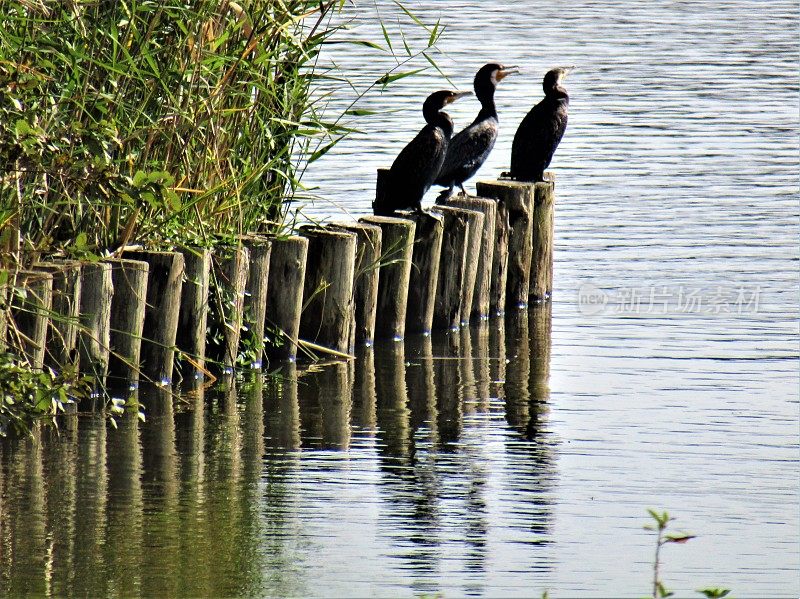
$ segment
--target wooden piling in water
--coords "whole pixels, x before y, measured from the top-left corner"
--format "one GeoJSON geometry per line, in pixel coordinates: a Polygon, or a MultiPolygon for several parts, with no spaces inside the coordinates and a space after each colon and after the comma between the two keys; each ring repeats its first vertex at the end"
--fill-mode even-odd
{"type": "Polygon", "coordinates": [[[534,205],[532,184],[507,180],[478,182],[478,193],[482,196],[493,198],[505,204],[508,213],[509,241],[506,293],[506,308],[518,309],[527,306],[530,283],[530,273],[532,253],[532,229],[534,205]]]}
{"type": "Polygon", "coordinates": [[[436,288],[433,321],[433,328],[452,330],[459,328],[461,320],[463,289],[466,285],[466,270],[467,252],[469,245],[470,223],[469,214],[462,209],[445,206],[435,206],[431,211],[443,215],[443,237],[439,269],[436,288]]]}
{"type": "Polygon", "coordinates": [[[112,265],[112,282],[114,291],[111,304],[110,331],[110,348],[108,376],[121,379],[135,387],[138,381],[141,358],[141,347],[145,318],[149,265],[145,261],[122,259],[107,260],[112,265]]]}
{"type": "Polygon", "coordinates": [[[218,255],[212,256],[212,268],[217,294],[208,301],[214,302],[215,309],[213,313],[217,319],[215,326],[221,333],[221,345],[206,346],[207,357],[221,363],[224,372],[229,373],[234,369],[238,357],[244,308],[244,300],[249,270],[249,250],[243,246],[222,248],[218,255]]]}
{"type": "Polygon", "coordinates": [[[250,346],[248,350],[252,360],[252,367],[261,368],[264,350],[264,336],[266,313],[267,292],[271,251],[271,242],[268,238],[255,236],[245,238],[244,243],[250,252],[249,269],[244,300],[244,321],[246,331],[243,335],[249,340],[250,346]]]}
{"type": "Polygon", "coordinates": [[[49,272],[53,275],[52,317],[49,324],[46,345],[45,364],[58,371],[68,367],[77,368],[79,361],[77,349],[77,337],[79,325],[79,318],[81,283],[81,267],[79,262],[75,261],[38,263],[34,265],[34,269],[49,272]]]}
{"type": "Polygon", "coordinates": [[[12,336],[16,338],[12,346],[17,346],[32,369],[43,369],[46,347],[46,338],[52,303],[53,276],[50,272],[36,271],[19,271],[16,275],[16,286],[25,291],[24,296],[14,296],[12,300],[12,314],[15,327],[12,336]]]}
{"type": "Polygon", "coordinates": [[[477,277],[483,232],[484,214],[479,211],[452,206],[436,206],[434,212],[442,208],[462,211],[468,222],[468,228],[465,240],[465,249],[464,276],[462,281],[459,317],[459,324],[463,326],[468,324],[472,308],[477,277]]]}
{"type": "Polygon", "coordinates": [[[294,360],[296,356],[302,304],[307,254],[309,241],[306,237],[290,236],[285,238],[276,238],[273,242],[271,254],[267,298],[267,307],[266,326],[275,336],[274,341],[266,346],[267,354],[272,358],[294,360]]]}
{"type": "Polygon", "coordinates": [[[379,281],[379,270],[382,242],[382,232],[379,226],[362,223],[335,223],[329,226],[330,229],[355,233],[357,238],[354,287],[355,320],[351,332],[350,346],[354,348],[358,345],[371,346],[374,340],[376,311],[379,281]]]}
{"type": "Polygon", "coordinates": [[[361,218],[359,222],[376,225],[382,229],[382,248],[375,332],[376,337],[389,338],[399,340],[404,337],[409,283],[411,273],[415,224],[412,220],[393,217],[369,216],[361,218]]]}
{"type": "Polygon", "coordinates": [[[182,282],[181,301],[176,339],[176,347],[186,357],[178,365],[184,377],[192,372],[196,374],[205,370],[206,345],[211,265],[211,254],[208,249],[198,248],[188,248],[181,250],[184,258],[184,278],[182,282]]]}
{"type": "Polygon", "coordinates": [[[406,320],[406,333],[430,334],[432,328],[444,229],[444,217],[433,212],[410,216],[415,223],[415,236],[409,285],[406,320]]]}
{"type": "Polygon", "coordinates": [[[164,385],[171,383],[174,362],[175,344],[180,309],[182,284],[185,264],[183,254],[175,252],[138,251],[127,251],[122,254],[125,259],[145,261],[149,264],[144,330],[141,351],[141,373],[156,383],[164,385]]]}
{"type": "Polygon", "coordinates": [[[534,195],[534,207],[532,231],[532,257],[529,294],[531,299],[535,301],[544,301],[550,298],[553,287],[553,257],[554,235],[554,205],[555,199],[553,182],[541,182],[535,184],[534,195]]]}
{"type": "Polygon", "coordinates": [[[301,232],[309,241],[303,297],[304,310],[300,322],[300,338],[342,353],[348,353],[351,349],[349,345],[354,316],[353,286],[356,252],[356,235],[353,233],[315,227],[302,227],[301,232]]]}
{"type": "Polygon", "coordinates": [[[493,263],[495,247],[497,212],[497,203],[494,199],[466,196],[452,196],[446,201],[446,205],[479,211],[484,215],[483,225],[480,230],[480,239],[477,238],[477,231],[472,235],[470,256],[474,256],[474,247],[479,242],[479,255],[476,266],[476,277],[470,315],[474,319],[487,319],[490,314],[490,299],[493,263]]]}
{"type": "Polygon", "coordinates": [[[94,376],[97,385],[104,385],[108,367],[110,338],[110,319],[113,290],[111,264],[102,262],[82,263],[81,272],[80,318],[81,328],[78,335],[80,369],[82,373],[94,376]]]}

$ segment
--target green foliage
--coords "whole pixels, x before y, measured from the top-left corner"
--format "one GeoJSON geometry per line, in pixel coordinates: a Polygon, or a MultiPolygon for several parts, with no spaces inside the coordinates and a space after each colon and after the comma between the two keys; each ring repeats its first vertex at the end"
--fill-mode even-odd
{"type": "Polygon", "coordinates": [[[702,594],[706,597],[710,599],[718,599],[726,596],[730,593],[730,589],[716,588],[707,588],[696,591],[702,594]]]}
{"type": "MultiPolygon", "coordinates": [[[[388,32],[383,28],[388,48],[367,40],[346,38],[348,16],[342,0],[241,1],[196,0],[167,5],[154,0],[81,3],[47,3],[7,0],[0,15],[0,201],[0,244],[16,251],[15,235],[29,249],[66,252],[71,255],[100,254],[132,241],[165,247],[188,240],[205,240],[210,233],[227,235],[277,229],[307,165],[321,157],[353,129],[326,114],[327,105],[314,88],[337,77],[327,68],[318,67],[318,56],[325,43],[357,44],[378,52],[394,52],[388,32]]],[[[374,86],[384,86],[423,69],[398,70],[434,45],[444,29],[438,22],[431,28],[399,3],[401,11],[429,36],[427,48],[415,54],[403,39],[407,58],[353,99],[353,105],[374,86]]]]}
{"type": "Polygon", "coordinates": [[[34,371],[23,365],[12,354],[0,353],[0,436],[5,436],[13,431],[21,435],[29,432],[31,424],[36,420],[46,418],[55,423],[55,416],[64,412],[66,405],[71,404],[78,398],[88,396],[89,388],[85,381],[79,380],[75,374],[69,371],[56,374],[50,370],[34,371]]]}
{"type": "MultiPolygon", "coordinates": [[[[648,513],[656,525],[645,525],[643,529],[657,532],[656,548],[653,567],[653,577],[652,598],[657,599],[670,597],[674,595],[663,583],[660,577],[660,551],[662,546],[668,543],[677,543],[682,544],[696,537],[688,533],[671,534],[664,534],[670,522],[674,520],[667,511],[659,512],[648,508],[648,513]]],[[[717,598],[724,597],[730,593],[729,589],[713,588],[708,588],[696,591],[710,598],[717,598]]]]}

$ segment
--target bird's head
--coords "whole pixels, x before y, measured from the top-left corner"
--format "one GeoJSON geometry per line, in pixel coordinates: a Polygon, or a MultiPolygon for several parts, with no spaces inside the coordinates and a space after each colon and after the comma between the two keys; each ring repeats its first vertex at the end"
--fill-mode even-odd
{"type": "Polygon", "coordinates": [[[493,91],[499,82],[509,75],[519,72],[516,66],[507,66],[497,63],[489,63],[480,68],[474,77],[474,87],[476,95],[481,95],[482,91],[493,91]]]}
{"type": "Polygon", "coordinates": [[[447,105],[461,98],[473,94],[469,91],[459,91],[441,90],[430,94],[423,104],[423,113],[427,120],[441,110],[447,105]]]}
{"type": "Polygon", "coordinates": [[[557,67],[550,70],[545,74],[543,82],[543,87],[546,92],[555,88],[561,85],[562,81],[566,78],[569,73],[575,69],[574,65],[567,67],[557,67]]]}

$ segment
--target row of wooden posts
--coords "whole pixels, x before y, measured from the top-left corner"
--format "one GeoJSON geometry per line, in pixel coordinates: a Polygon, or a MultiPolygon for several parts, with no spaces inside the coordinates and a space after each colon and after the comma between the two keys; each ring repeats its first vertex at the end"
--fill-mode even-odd
{"type": "MultiPolygon", "coordinates": [[[[143,377],[160,384],[172,382],[176,351],[182,356],[177,365],[182,376],[206,372],[208,358],[230,371],[234,366],[244,341],[252,364],[260,365],[263,351],[272,360],[294,359],[303,347],[347,358],[358,344],[371,344],[375,338],[401,339],[407,334],[428,333],[433,329],[455,330],[475,319],[484,319],[549,298],[552,288],[554,181],[534,184],[500,180],[477,182],[478,197],[453,196],[427,213],[389,217],[367,216],[354,223],[302,227],[295,235],[280,237],[244,236],[239,247],[161,252],[137,250],[124,251],[120,257],[96,262],[56,261],[39,263],[0,286],[0,303],[10,303],[12,323],[0,317],[0,343],[19,349],[33,367],[72,365],[104,382],[107,376],[131,384],[143,377]],[[221,293],[209,294],[213,282],[221,293]],[[215,343],[209,343],[209,330],[214,331],[215,343]]],[[[386,171],[379,171],[378,194],[386,171]]]]}

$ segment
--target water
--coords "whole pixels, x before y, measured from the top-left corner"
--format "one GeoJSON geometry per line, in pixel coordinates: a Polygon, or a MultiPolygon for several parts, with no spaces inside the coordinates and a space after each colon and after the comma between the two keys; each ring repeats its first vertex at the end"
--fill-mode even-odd
{"type": "MultiPolygon", "coordinates": [[[[581,2],[527,3],[434,1],[415,7],[427,22],[441,15],[448,26],[441,63],[458,88],[469,88],[475,70],[490,59],[519,65],[523,73],[504,80],[497,96],[503,133],[480,177],[494,178],[507,164],[514,127],[540,94],[540,76],[549,66],[577,64],[567,83],[572,99],[569,129],[552,165],[557,181],[555,284],[552,312],[536,310],[465,332],[456,339],[443,337],[378,346],[354,365],[283,371],[283,379],[240,381],[236,389],[207,391],[175,400],[142,392],[149,420],[122,419],[117,430],[89,415],[66,418],[59,438],[45,431],[34,440],[0,445],[0,587],[2,594],[150,595],[474,595],[644,596],[649,589],[654,541],[644,529],[647,508],[665,509],[678,518],[672,527],[698,535],[686,544],[665,546],[663,578],[681,597],[707,585],[732,588],[736,596],[799,596],[800,558],[798,520],[798,74],[797,5],[787,2],[581,2]]],[[[323,200],[303,209],[307,218],[338,220],[369,212],[375,168],[386,165],[420,126],[419,100],[428,92],[448,85],[432,76],[409,77],[362,107],[392,111],[359,120],[364,133],[342,143],[311,168],[307,181],[323,200]]],[[[335,58],[364,84],[381,76],[392,60],[339,46],[335,58]]],[[[450,111],[459,126],[474,118],[476,103],[464,100],[450,111]]],[[[362,24],[351,36],[381,39],[375,28],[362,24]]],[[[409,27],[409,43],[416,49],[425,41],[409,27]]],[[[394,12],[379,4],[391,27],[394,12]]]]}

